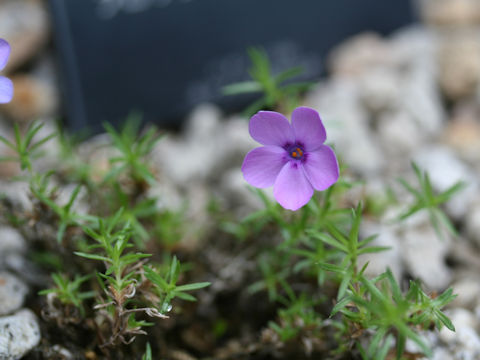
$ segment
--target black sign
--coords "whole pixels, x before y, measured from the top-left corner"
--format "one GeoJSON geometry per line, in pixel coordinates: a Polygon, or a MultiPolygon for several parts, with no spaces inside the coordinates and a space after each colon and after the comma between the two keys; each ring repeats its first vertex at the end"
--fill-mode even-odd
{"type": "Polygon", "coordinates": [[[146,120],[168,125],[178,122],[194,105],[205,101],[216,102],[228,109],[241,105],[233,98],[222,97],[221,87],[247,78],[248,59],[245,49],[251,46],[261,46],[267,51],[273,63],[273,68],[280,71],[293,66],[302,65],[308,78],[317,79],[322,73],[322,60],[329,49],[343,39],[360,31],[373,30],[385,34],[413,20],[410,2],[405,0],[153,0],[50,0],[55,28],[56,43],[62,70],[67,117],[71,128],[98,131],[105,120],[114,123],[122,122],[132,110],[140,111],[146,120]]]}

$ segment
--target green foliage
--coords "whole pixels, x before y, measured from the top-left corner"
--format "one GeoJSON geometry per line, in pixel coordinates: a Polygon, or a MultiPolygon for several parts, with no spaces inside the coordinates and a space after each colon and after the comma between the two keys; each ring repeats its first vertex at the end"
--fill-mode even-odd
{"type": "Polygon", "coordinates": [[[132,229],[141,241],[136,241],[136,245],[143,248],[143,243],[151,237],[143,225],[142,221],[156,216],[158,212],[156,206],[157,198],[146,198],[140,199],[133,204],[132,205],[130,196],[121,189],[117,182],[112,185],[112,192],[107,199],[110,208],[122,208],[121,220],[125,222],[129,222],[132,229]]]}
{"type": "Polygon", "coordinates": [[[155,177],[151,172],[147,164],[144,159],[152,150],[157,142],[162,138],[158,136],[156,128],[152,127],[142,135],[139,135],[140,119],[137,114],[133,114],[126,122],[122,131],[118,131],[111,125],[105,122],[104,126],[111,139],[114,146],[121,154],[110,159],[110,163],[115,166],[108,172],[104,180],[106,182],[113,180],[122,173],[128,172],[131,178],[137,182],[145,182],[151,185],[155,183],[155,177]]]}
{"type": "Polygon", "coordinates": [[[455,298],[450,288],[437,298],[431,298],[422,291],[418,282],[411,282],[407,294],[402,294],[400,288],[391,271],[387,270],[386,272],[370,280],[361,275],[358,282],[350,286],[346,294],[337,304],[332,311],[332,315],[340,312],[350,321],[357,324],[359,328],[375,330],[366,353],[368,358],[383,359],[386,354],[384,347],[379,345],[389,343],[389,334],[393,335],[396,340],[396,358],[400,360],[405,350],[405,344],[407,339],[413,340],[426,356],[431,356],[432,352],[421,338],[414,330],[418,326],[425,330],[434,325],[439,328],[444,325],[451,330],[455,330],[452,323],[440,309],[455,298]]]}
{"type": "Polygon", "coordinates": [[[323,324],[323,320],[314,308],[319,302],[307,297],[305,293],[298,297],[292,291],[289,299],[287,300],[285,308],[279,310],[278,315],[279,319],[279,323],[271,321],[269,325],[280,337],[281,341],[287,341],[296,337],[303,332],[307,332],[316,337],[320,336],[320,330],[323,324]]]}
{"type": "Polygon", "coordinates": [[[365,201],[365,206],[364,211],[369,214],[375,217],[380,217],[384,214],[387,209],[393,205],[398,204],[398,201],[393,190],[391,188],[387,188],[384,192],[377,193],[369,195],[366,195],[365,201]]]}
{"type": "Polygon", "coordinates": [[[154,226],[151,231],[154,235],[158,242],[165,246],[167,249],[171,248],[181,240],[184,235],[186,223],[185,222],[185,211],[181,209],[181,210],[166,210],[162,212],[155,212],[153,220],[154,226]]]}
{"type": "MultiPolygon", "coordinates": [[[[145,189],[156,180],[149,168],[147,158],[160,138],[154,128],[139,135],[139,119],[131,119],[122,131],[118,131],[109,125],[104,125],[119,155],[109,160],[112,167],[101,183],[93,181],[91,168],[84,164],[75,153],[71,140],[60,138],[66,158],[74,165],[38,173],[31,164],[41,148],[54,134],[33,142],[42,125],[32,124],[22,137],[17,126],[14,143],[0,137],[17,155],[3,160],[18,161],[26,173],[33,205],[32,215],[6,214],[16,226],[49,225],[38,230],[51,229],[59,244],[41,243],[37,259],[58,271],[52,275],[53,286],[39,294],[53,296],[65,309],[78,308],[85,328],[97,332],[97,346],[109,356],[115,358],[109,351],[121,344],[128,344],[155,323],[146,321],[153,318],[162,319],[180,314],[170,310],[180,301],[196,301],[191,292],[207,287],[209,282],[187,282],[188,268],[191,264],[181,265],[176,256],[170,253],[186,225],[182,212],[158,211],[157,198],[149,197],[145,189]],[[60,187],[73,180],[75,185],[65,204],[59,205],[57,200],[60,187]],[[74,208],[81,192],[91,206],[92,214],[79,215],[74,208]]],[[[286,211],[261,190],[253,189],[265,207],[248,215],[240,221],[212,209],[212,215],[220,218],[224,232],[233,235],[240,245],[255,249],[258,262],[258,272],[247,288],[249,294],[263,291],[273,305],[278,307],[277,317],[268,323],[282,342],[322,339],[329,330],[338,345],[333,351],[337,357],[352,351],[352,356],[378,360],[385,360],[395,347],[396,359],[406,356],[405,343],[410,338],[427,357],[432,353],[419,333],[444,326],[453,331],[454,326],[442,310],[455,296],[450,288],[437,297],[425,294],[418,281],[411,281],[407,290],[403,292],[390,270],[371,280],[365,276],[368,263],[359,269],[359,255],[387,251],[386,247],[372,246],[375,236],[363,237],[360,231],[363,216],[380,216],[393,201],[391,192],[382,199],[367,199],[365,211],[361,205],[351,208],[351,198],[345,194],[356,184],[341,180],[325,191],[317,193],[307,205],[297,212],[286,211]]],[[[272,75],[266,54],[259,50],[250,50],[252,82],[230,87],[230,92],[256,90],[264,91],[263,106],[291,106],[284,100],[301,89],[282,84],[299,70],[291,70],[277,76],[272,75]]],[[[455,230],[440,207],[464,186],[460,182],[438,195],[434,192],[428,175],[412,164],[419,183],[419,189],[403,180],[399,181],[416,199],[400,219],[405,219],[419,211],[428,211],[437,233],[443,225],[453,234],[455,230]]],[[[223,335],[230,323],[222,320],[210,325],[217,337],[223,335]]],[[[148,343],[142,359],[152,359],[151,347],[148,343]]]]}
{"type": "Polygon", "coordinates": [[[142,360],[152,360],[152,353],[150,343],[147,342],[146,347],[146,349],[144,355],[142,356],[142,360]]]}
{"type": "Polygon", "coordinates": [[[377,341],[371,343],[366,351],[361,344],[357,342],[357,347],[363,360],[384,360],[387,356],[390,349],[395,342],[393,335],[389,334],[383,339],[383,343],[375,342],[377,341]],[[377,349],[372,348],[372,344],[379,347],[375,348],[377,349]]]}
{"type": "Polygon", "coordinates": [[[64,265],[62,257],[58,253],[54,253],[49,251],[34,251],[29,254],[29,257],[38,265],[44,267],[42,268],[50,269],[53,271],[61,271],[64,269],[64,265]]]}
{"type": "Polygon", "coordinates": [[[114,329],[121,329],[114,333],[107,345],[113,345],[119,340],[128,343],[124,335],[132,336],[146,333],[141,329],[152,324],[137,320],[136,313],[143,312],[152,317],[167,318],[167,314],[171,309],[171,301],[177,297],[183,300],[194,301],[195,297],[185,292],[199,289],[208,286],[207,282],[182,285],[177,285],[180,272],[180,264],[175,256],[169,266],[166,274],[162,274],[152,266],[144,266],[144,258],[151,256],[140,252],[130,252],[126,250],[135,247],[130,241],[132,234],[131,224],[127,222],[123,223],[123,211],[121,208],[114,216],[104,221],[99,218],[96,227],[83,226],[83,231],[96,242],[86,248],[88,252],[75,252],[76,255],[89,259],[102,262],[105,266],[105,271],[97,273],[97,279],[107,295],[107,299],[96,306],[100,308],[106,307],[112,315],[111,321],[114,329]],[[147,288],[144,284],[147,279],[153,286],[147,288]]]}
{"type": "MultiPolygon", "coordinates": [[[[419,334],[419,328],[425,331],[444,326],[454,331],[453,324],[441,310],[455,297],[450,289],[437,297],[431,297],[424,293],[417,281],[412,281],[408,290],[404,294],[390,270],[373,279],[368,279],[365,275],[368,263],[359,269],[358,260],[360,255],[388,251],[387,247],[372,245],[377,235],[362,237],[360,233],[363,209],[361,204],[351,209],[345,209],[340,206],[343,193],[353,185],[340,182],[311,200],[309,204],[295,213],[285,211],[260,191],[256,192],[265,205],[264,209],[250,215],[235,227],[229,224],[223,228],[243,241],[247,241],[254,233],[256,238],[273,226],[277,229],[277,234],[268,234],[269,238],[276,237],[278,242],[274,248],[269,244],[258,259],[260,278],[249,287],[250,292],[266,291],[269,300],[283,305],[278,310],[278,321],[268,323],[283,342],[307,336],[322,337],[325,326],[318,309],[325,305],[326,296],[315,299],[309,291],[299,291],[309,279],[314,279],[321,292],[336,284],[336,302],[331,311],[329,322],[336,332],[335,337],[340,345],[332,352],[338,356],[350,350],[348,346],[341,345],[356,342],[356,350],[363,359],[384,360],[395,345],[396,359],[402,359],[405,354],[405,341],[410,338],[426,356],[431,355],[431,351],[419,334]],[[299,324],[309,324],[304,328],[315,332],[305,332],[299,324]],[[365,349],[362,344],[368,344],[365,349]]],[[[434,201],[436,206],[451,195],[451,191],[434,201]]]]}
{"type": "Polygon", "coordinates": [[[381,252],[389,249],[388,247],[374,246],[368,246],[376,237],[376,234],[361,240],[359,238],[359,232],[361,220],[362,207],[360,203],[356,209],[352,209],[352,224],[348,234],[344,233],[333,224],[327,224],[326,227],[329,233],[313,232],[312,236],[318,239],[336,250],[339,255],[343,254],[336,259],[341,260],[338,265],[319,261],[318,265],[323,269],[340,275],[341,280],[338,293],[338,299],[342,298],[351,282],[356,282],[366,268],[363,268],[359,273],[357,270],[357,261],[359,256],[363,254],[381,252]]]}
{"type": "Polygon", "coordinates": [[[284,241],[283,247],[289,247],[297,244],[301,241],[308,239],[309,233],[312,229],[323,229],[325,225],[330,223],[339,224],[346,224],[350,213],[350,209],[342,209],[336,208],[332,205],[338,200],[337,196],[352,185],[349,183],[343,182],[339,182],[324,192],[315,194],[307,205],[296,212],[287,212],[275,201],[269,198],[262,189],[248,188],[265,204],[263,209],[253,212],[240,221],[235,223],[228,221],[223,222],[222,227],[223,230],[234,235],[240,240],[244,240],[248,237],[258,234],[269,226],[274,225],[278,228],[284,241]]]}
{"type": "Polygon", "coordinates": [[[21,169],[31,172],[33,171],[32,166],[32,159],[36,158],[40,155],[38,149],[51,139],[57,135],[53,133],[41,139],[34,144],[32,143],[35,136],[44,125],[43,123],[37,123],[33,122],[28,127],[25,135],[22,137],[18,124],[15,124],[14,128],[15,138],[15,142],[12,142],[0,135],[0,141],[13,150],[17,155],[17,157],[4,157],[0,158],[0,161],[14,161],[19,162],[21,169]]]}
{"type": "Polygon", "coordinates": [[[77,185],[73,191],[67,203],[62,206],[58,205],[54,200],[57,189],[56,187],[52,189],[48,187],[49,179],[52,174],[51,172],[44,174],[33,174],[30,183],[30,190],[35,197],[57,215],[58,219],[58,229],[56,238],[59,244],[62,240],[65,232],[69,226],[75,226],[79,224],[82,219],[86,219],[87,217],[80,216],[72,211],[72,207],[81,189],[81,185],[77,185]]]}
{"type": "Polygon", "coordinates": [[[84,184],[90,189],[94,189],[94,182],[92,178],[92,166],[81,159],[77,152],[77,148],[82,138],[75,134],[71,134],[64,130],[59,129],[58,134],[58,142],[60,147],[59,156],[61,160],[61,167],[62,175],[64,175],[68,181],[84,184]]]}
{"type": "Polygon", "coordinates": [[[171,308],[171,300],[177,297],[183,300],[192,301],[196,301],[196,298],[186,292],[199,289],[209,286],[210,282],[193,283],[180,286],[176,285],[180,272],[180,263],[174,255],[167,273],[162,275],[151,266],[145,266],[144,268],[146,277],[154,286],[154,292],[158,299],[156,303],[156,308],[162,313],[167,313],[171,308]]]}
{"type": "Polygon", "coordinates": [[[88,291],[82,292],[81,289],[82,284],[86,282],[90,277],[89,275],[83,276],[76,275],[73,281],[70,281],[64,274],[58,273],[52,273],[52,278],[56,286],[55,288],[47,289],[40,291],[38,295],[46,295],[52,293],[65,305],[72,305],[78,308],[83,316],[86,314],[83,306],[83,300],[94,297],[97,293],[94,291],[88,291]]]}
{"type": "MultiPolygon", "coordinates": [[[[282,287],[286,285],[288,287],[286,280],[289,274],[289,270],[282,267],[283,262],[276,252],[272,254],[264,254],[259,260],[259,267],[262,277],[263,278],[249,286],[248,291],[251,293],[255,293],[262,290],[267,290],[269,299],[271,301],[277,301],[280,297],[280,291],[282,287]]],[[[284,255],[282,259],[285,259],[284,255]]]]}
{"type": "Polygon", "coordinates": [[[63,206],[57,205],[55,201],[57,189],[57,186],[51,186],[51,178],[54,174],[54,171],[48,171],[44,173],[35,172],[32,166],[32,160],[41,156],[40,148],[58,134],[53,133],[33,143],[35,137],[42,128],[43,124],[34,122],[29,125],[23,137],[17,124],[14,125],[15,139],[15,143],[12,143],[2,136],[0,136],[0,140],[17,153],[17,157],[5,158],[1,158],[0,160],[15,161],[19,162],[22,170],[28,170],[29,174],[28,180],[31,193],[39,201],[46,206],[56,214],[59,221],[57,235],[57,241],[60,243],[66,230],[70,226],[77,225],[81,217],[72,211],[72,207],[82,186],[78,185],[73,191],[67,203],[63,206]]]}
{"type": "Polygon", "coordinates": [[[431,222],[438,236],[442,239],[442,228],[444,228],[451,234],[455,236],[457,235],[457,231],[449,219],[441,209],[439,206],[445,203],[454,195],[465,187],[465,183],[460,181],[456,183],[444,191],[437,195],[434,191],[429,176],[427,172],[422,172],[416,164],[412,162],[412,168],[413,168],[419,184],[419,189],[416,188],[403,179],[399,179],[400,184],[410,193],[414,196],[415,201],[406,212],[399,216],[399,220],[403,220],[422,210],[427,211],[431,222]]]}
{"type": "Polygon", "coordinates": [[[249,48],[247,51],[252,64],[248,72],[253,81],[242,82],[226,86],[223,90],[225,95],[232,95],[248,93],[263,93],[263,96],[248,107],[245,111],[246,115],[251,115],[261,109],[266,108],[273,109],[282,106],[287,111],[291,111],[298,105],[300,95],[309,89],[313,83],[305,82],[292,83],[290,80],[298,76],[304,71],[299,67],[290,68],[277,75],[272,74],[270,61],[267,54],[263,49],[257,48],[249,48]]]}
{"type": "Polygon", "coordinates": [[[112,288],[115,293],[120,293],[129,285],[136,280],[134,278],[135,272],[130,268],[132,264],[136,264],[142,259],[150,256],[149,254],[125,252],[126,249],[133,247],[129,241],[132,234],[132,229],[128,222],[124,224],[122,228],[116,231],[124,209],[120,209],[116,214],[105,223],[102,219],[98,219],[97,231],[87,226],[83,227],[84,232],[96,242],[87,248],[92,253],[79,252],[75,252],[76,255],[92,260],[103,261],[106,265],[106,269],[105,273],[99,273],[100,276],[105,279],[112,288]],[[95,250],[101,250],[100,254],[95,250]]]}
{"type": "MultiPolygon", "coordinates": [[[[82,163],[75,151],[73,140],[64,135],[60,138],[62,158],[71,164],[42,172],[36,172],[31,161],[38,156],[41,146],[52,138],[53,134],[34,143],[33,139],[43,125],[32,124],[22,138],[19,128],[15,126],[15,144],[2,137],[0,139],[19,155],[1,160],[19,161],[21,168],[28,171],[24,178],[28,182],[34,210],[21,218],[15,215],[17,226],[46,225],[37,227],[43,231],[54,230],[58,244],[44,243],[41,250],[36,252],[35,259],[57,270],[52,276],[53,286],[40,292],[41,295],[53,295],[57,302],[47,301],[45,312],[56,318],[57,324],[77,323],[84,320],[83,326],[97,332],[98,344],[105,352],[121,343],[128,344],[138,335],[147,334],[145,329],[153,324],[146,321],[144,315],[163,319],[170,310],[175,299],[191,301],[196,300],[189,292],[206,287],[210,283],[204,282],[181,284],[181,267],[176,257],[163,263],[145,265],[151,255],[142,251],[152,236],[150,230],[155,228],[171,242],[180,229],[172,229],[184,224],[180,214],[158,212],[156,205],[157,199],[146,196],[145,188],[156,181],[150,171],[146,159],[160,138],[154,127],[139,136],[139,119],[130,119],[122,131],[118,131],[109,125],[104,125],[120,155],[109,160],[113,166],[101,184],[93,180],[90,166],[82,163]],[[74,210],[80,193],[84,190],[82,194],[97,213],[81,215],[74,210]],[[58,196],[64,182],[68,183],[73,180],[78,181],[65,204],[58,204],[58,196]],[[70,313],[71,308],[77,308],[84,319],[78,319],[70,313]],[[121,175],[122,185],[115,179],[121,175]],[[66,276],[73,273],[73,280],[66,276]],[[62,321],[61,316],[69,317],[62,321]]],[[[148,345],[144,358],[153,358],[148,345]]],[[[164,259],[169,259],[169,254],[162,254],[164,259]]]]}

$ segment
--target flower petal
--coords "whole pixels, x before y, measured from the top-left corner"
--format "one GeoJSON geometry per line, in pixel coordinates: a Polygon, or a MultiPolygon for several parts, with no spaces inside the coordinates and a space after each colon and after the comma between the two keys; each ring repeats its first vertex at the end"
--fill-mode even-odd
{"type": "Polygon", "coordinates": [[[310,151],[318,148],[326,141],[326,132],[318,112],[313,109],[306,107],[297,107],[292,113],[292,125],[295,135],[296,141],[304,145],[306,151],[310,151]]]}
{"type": "Polygon", "coordinates": [[[277,146],[265,146],[263,147],[259,147],[252,150],[246,155],[242,166],[242,170],[245,180],[251,185],[260,188],[269,187],[273,185],[281,169],[287,161],[287,155],[288,155],[284,149],[277,146]]]}
{"type": "Polygon", "coordinates": [[[295,211],[306,204],[312,196],[314,191],[310,183],[305,176],[302,164],[298,161],[290,161],[286,164],[285,164],[278,175],[274,184],[274,196],[283,208],[295,211]]]}
{"type": "Polygon", "coordinates": [[[11,80],[5,77],[1,76],[0,77],[0,103],[6,103],[10,102],[13,96],[13,84],[11,80]]]}
{"type": "Polygon", "coordinates": [[[0,38],[0,70],[4,70],[3,69],[7,63],[11,49],[9,43],[5,40],[0,38]]]}
{"type": "Polygon", "coordinates": [[[251,118],[249,125],[249,132],[253,139],[264,145],[276,145],[281,147],[285,147],[290,144],[293,144],[295,140],[294,134],[290,124],[284,115],[276,112],[268,111],[260,111],[251,118]]]}
{"type": "Polygon", "coordinates": [[[329,146],[323,145],[319,149],[307,153],[303,167],[307,178],[315,190],[324,190],[329,187],[337,181],[339,176],[339,169],[336,157],[332,149],[329,146]]]}

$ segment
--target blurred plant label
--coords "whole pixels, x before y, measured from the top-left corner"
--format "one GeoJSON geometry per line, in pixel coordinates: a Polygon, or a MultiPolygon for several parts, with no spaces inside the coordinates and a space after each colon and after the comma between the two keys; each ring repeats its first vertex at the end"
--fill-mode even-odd
{"type": "Polygon", "coordinates": [[[58,0],[49,0],[59,61],[68,123],[72,129],[89,129],[94,132],[102,130],[101,123],[107,121],[113,123],[123,122],[126,116],[134,110],[143,114],[144,120],[166,125],[175,125],[196,105],[202,102],[218,103],[226,111],[240,110],[252,100],[251,96],[223,96],[221,88],[229,84],[249,79],[247,69],[251,66],[245,49],[253,46],[265,48],[271,61],[273,72],[281,72],[292,66],[304,67],[303,80],[320,79],[324,57],[335,44],[356,33],[371,30],[386,34],[412,21],[413,17],[410,2],[403,0],[363,0],[340,0],[334,1],[303,0],[299,2],[288,0],[58,0]]]}
{"type": "MultiPolygon", "coordinates": [[[[170,5],[174,0],[97,0],[96,1],[97,4],[96,11],[99,17],[103,19],[110,19],[114,17],[118,14],[122,12],[129,14],[133,14],[148,10],[153,7],[164,8],[170,5]]],[[[175,0],[175,1],[188,2],[192,0],[175,0]]]]}

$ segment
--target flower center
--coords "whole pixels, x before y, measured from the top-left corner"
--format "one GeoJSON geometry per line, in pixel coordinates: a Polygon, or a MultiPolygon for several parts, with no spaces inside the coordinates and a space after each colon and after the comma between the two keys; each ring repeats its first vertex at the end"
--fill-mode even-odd
{"type": "Polygon", "coordinates": [[[296,145],[293,145],[289,150],[289,154],[293,159],[300,160],[302,159],[304,155],[304,151],[303,150],[300,146],[296,145]]]}

